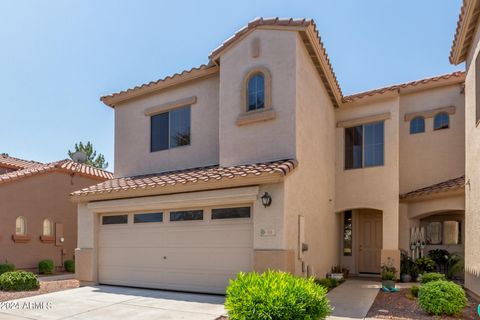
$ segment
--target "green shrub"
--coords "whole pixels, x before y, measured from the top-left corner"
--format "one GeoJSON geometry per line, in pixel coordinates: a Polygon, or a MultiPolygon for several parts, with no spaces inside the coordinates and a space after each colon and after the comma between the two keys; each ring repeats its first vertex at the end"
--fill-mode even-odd
{"type": "Polygon", "coordinates": [[[339,285],[339,281],[337,279],[331,278],[324,278],[320,279],[315,279],[315,282],[319,285],[323,286],[324,287],[328,289],[326,290],[330,290],[338,286],[339,285]]]}
{"type": "Polygon", "coordinates": [[[54,262],[51,260],[47,259],[39,262],[38,267],[40,275],[41,274],[53,274],[54,270],[54,262]]]}
{"type": "Polygon", "coordinates": [[[64,262],[64,267],[67,272],[71,272],[74,273],[75,271],[75,264],[74,260],[67,260],[65,261],[64,262]]]}
{"type": "Polygon", "coordinates": [[[467,306],[467,299],[464,291],[462,287],[452,282],[440,280],[438,281],[433,281],[425,284],[420,287],[418,295],[418,300],[421,308],[427,313],[435,315],[458,315],[467,306]]]}
{"type": "Polygon", "coordinates": [[[227,292],[225,306],[230,320],[244,320],[248,319],[263,320],[318,319],[324,319],[331,313],[332,309],[326,296],[327,288],[316,284],[314,278],[307,278],[297,277],[285,272],[275,271],[268,271],[262,274],[254,273],[238,273],[236,280],[231,280],[227,292]]]}
{"type": "Polygon", "coordinates": [[[422,274],[426,272],[431,272],[435,271],[436,265],[434,261],[430,258],[426,257],[424,257],[416,260],[415,261],[416,266],[417,266],[420,273],[422,274]]]}
{"type": "Polygon", "coordinates": [[[15,269],[15,265],[11,263],[5,262],[7,263],[1,264],[0,265],[0,275],[6,272],[14,271],[15,269]]]}
{"type": "Polygon", "coordinates": [[[11,271],[0,275],[0,290],[5,291],[23,291],[37,289],[39,288],[39,283],[37,277],[33,273],[24,271],[11,271]]]}
{"type": "Polygon", "coordinates": [[[444,274],[433,272],[429,272],[431,273],[424,273],[422,277],[420,282],[423,284],[434,281],[441,281],[441,280],[445,281],[446,279],[444,274]]]}
{"type": "Polygon", "coordinates": [[[420,288],[418,286],[414,285],[410,288],[410,292],[413,297],[418,297],[418,293],[420,288]]]}

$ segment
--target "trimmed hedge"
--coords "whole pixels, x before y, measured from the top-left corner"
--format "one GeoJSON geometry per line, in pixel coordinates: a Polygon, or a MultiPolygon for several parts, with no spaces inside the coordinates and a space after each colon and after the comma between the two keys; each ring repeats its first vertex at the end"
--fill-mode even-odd
{"type": "Polygon", "coordinates": [[[38,267],[40,275],[41,274],[53,274],[54,270],[54,263],[52,260],[48,259],[47,259],[39,262],[38,267]]]}
{"type": "Polygon", "coordinates": [[[413,297],[417,298],[418,296],[419,290],[420,288],[418,286],[414,285],[410,288],[410,292],[413,297]]]}
{"type": "Polygon", "coordinates": [[[316,284],[314,278],[307,278],[297,277],[285,272],[275,271],[268,271],[261,274],[253,272],[251,273],[238,273],[236,280],[231,280],[227,292],[225,306],[230,320],[244,320],[248,319],[265,320],[321,319],[325,319],[332,311],[329,301],[326,295],[327,291],[325,287],[316,284]]]}
{"type": "Polygon", "coordinates": [[[430,273],[425,273],[423,274],[420,282],[423,284],[425,284],[434,281],[442,281],[440,280],[446,281],[446,278],[444,274],[433,272],[428,272],[430,273]]]}
{"type": "Polygon", "coordinates": [[[1,275],[6,272],[14,271],[15,269],[15,265],[11,263],[6,262],[5,264],[0,264],[0,275],[1,275]]]}
{"type": "Polygon", "coordinates": [[[23,271],[10,271],[12,272],[7,272],[0,275],[0,290],[5,291],[22,291],[38,289],[39,287],[39,282],[37,278],[34,273],[23,271]]]}
{"type": "Polygon", "coordinates": [[[67,272],[71,272],[74,273],[75,271],[75,264],[74,260],[65,260],[64,263],[64,267],[67,272]]]}
{"type": "Polygon", "coordinates": [[[437,280],[429,282],[421,286],[419,290],[418,297],[420,307],[426,312],[433,315],[459,315],[466,306],[467,304],[467,299],[464,291],[462,287],[450,281],[437,280]]]}

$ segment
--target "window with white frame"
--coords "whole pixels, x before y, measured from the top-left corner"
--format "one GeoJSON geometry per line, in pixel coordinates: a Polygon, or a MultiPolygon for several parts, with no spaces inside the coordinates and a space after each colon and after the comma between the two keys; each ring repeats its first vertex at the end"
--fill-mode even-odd
{"type": "Polygon", "coordinates": [[[53,234],[53,226],[51,220],[47,219],[44,219],[43,222],[43,235],[46,236],[52,236],[53,234]]]}
{"type": "Polygon", "coordinates": [[[18,235],[26,235],[26,220],[25,218],[20,216],[16,218],[16,225],[15,234],[18,235]]]}
{"type": "Polygon", "coordinates": [[[191,134],[190,130],[191,122],[191,106],[186,106],[176,109],[151,116],[151,152],[164,150],[182,146],[190,145],[190,138],[191,134]]]}

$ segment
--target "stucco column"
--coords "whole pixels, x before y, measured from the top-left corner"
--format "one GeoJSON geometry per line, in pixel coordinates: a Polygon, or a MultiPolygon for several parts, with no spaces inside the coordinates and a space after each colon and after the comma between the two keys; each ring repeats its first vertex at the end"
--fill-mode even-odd
{"type": "Polygon", "coordinates": [[[399,205],[398,200],[392,204],[383,211],[383,247],[381,253],[381,263],[382,265],[390,263],[396,268],[399,274],[400,268],[400,261],[399,238],[399,205]]]}
{"type": "Polygon", "coordinates": [[[78,221],[78,230],[82,230],[78,234],[77,247],[75,250],[75,263],[76,279],[83,282],[98,282],[97,273],[96,234],[97,222],[95,218],[97,215],[88,208],[87,203],[80,203],[78,206],[78,213],[77,217],[78,221]]]}

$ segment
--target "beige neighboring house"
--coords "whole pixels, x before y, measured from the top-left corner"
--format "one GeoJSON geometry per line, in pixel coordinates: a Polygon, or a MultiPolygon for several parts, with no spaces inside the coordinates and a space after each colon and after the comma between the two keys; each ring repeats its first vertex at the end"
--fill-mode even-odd
{"type": "Polygon", "coordinates": [[[324,277],[334,264],[348,267],[353,275],[379,274],[382,262],[399,266],[401,249],[410,251],[411,242],[417,239],[411,230],[426,230],[424,252],[438,247],[463,254],[465,233],[464,175],[465,151],[464,72],[453,73],[348,96],[343,96],[313,20],[258,19],[249,23],[210,54],[208,64],[159,80],[101,98],[115,113],[115,179],[72,193],[72,200],[78,203],[77,279],[88,282],[201,292],[224,293],[229,280],[240,271],[279,269],[297,274],[324,277]]]}
{"type": "Polygon", "coordinates": [[[15,158],[4,154],[0,154],[0,263],[9,262],[14,264],[17,269],[28,269],[37,270],[39,260],[48,259],[53,260],[57,268],[62,268],[65,259],[73,259],[77,238],[77,212],[76,207],[69,199],[69,194],[75,190],[93,185],[112,178],[111,173],[67,160],[50,163],[43,163],[15,158]]]}
{"type": "Polygon", "coordinates": [[[465,97],[466,123],[466,134],[465,138],[466,146],[466,181],[465,185],[466,201],[466,208],[465,215],[466,221],[465,244],[465,280],[466,286],[480,296],[480,179],[480,82],[480,23],[479,19],[480,9],[480,1],[474,0],[464,0],[461,10],[450,55],[450,62],[456,65],[462,63],[466,63],[465,97]]]}

